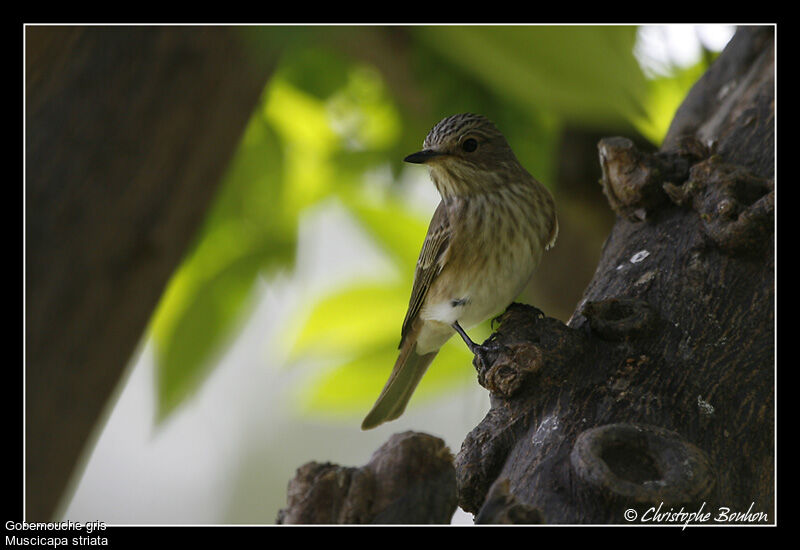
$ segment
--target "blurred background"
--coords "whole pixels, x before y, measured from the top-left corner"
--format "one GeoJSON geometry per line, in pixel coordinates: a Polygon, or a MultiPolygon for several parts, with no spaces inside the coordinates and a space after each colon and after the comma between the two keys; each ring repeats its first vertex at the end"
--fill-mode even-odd
{"type": "MultiPolygon", "coordinates": [[[[560,237],[519,300],[537,306],[547,315],[567,322],[589,281],[614,218],[598,185],[597,141],[604,136],[626,135],[645,148],[657,149],[677,106],[736,30],[727,25],[555,26],[241,27],[242,39],[255,51],[269,47],[280,55],[197,237],[172,277],[60,507],[61,519],[119,524],[273,524],[296,468],[310,460],[360,467],[393,432],[420,430],[443,438],[453,452],[489,409],[487,392],[477,384],[468,349],[453,338],[439,354],[401,419],[364,433],[359,424],[384,385],[393,364],[420,246],[439,198],[423,167],[403,164],[401,158],[419,149],[428,130],[444,116],[467,111],[487,115],[503,132],[523,165],[555,194],[560,224],[560,237]]],[[[487,323],[471,332],[479,342],[491,333],[487,323]]],[[[472,516],[458,510],[453,523],[472,523],[472,516]]]]}

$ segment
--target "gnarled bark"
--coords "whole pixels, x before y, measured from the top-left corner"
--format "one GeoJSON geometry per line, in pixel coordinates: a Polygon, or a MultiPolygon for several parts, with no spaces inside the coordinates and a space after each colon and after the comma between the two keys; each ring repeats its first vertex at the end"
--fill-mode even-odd
{"type": "Polygon", "coordinates": [[[339,466],[329,463],[310,462],[298,468],[296,475],[289,483],[287,507],[280,511],[277,520],[279,524],[416,524],[449,523],[457,505],[457,487],[452,455],[441,439],[423,433],[405,432],[394,435],[374,453],[369,463],[360,468],[339,466]]]}
{"type": "Polygon", "coordinates": [[[495,352],[486,365],[477,364],[480,382],[491,392],[492,406],[484,420],[467,437],[456,459],[461,507],[492,523],[487,508],[498,485],[504,486],[507,500],[538,511],[547,523],[627,523],[626,509],[636,510],[638,519],[648,508],[674,509],[766,513],[756,519],[773,521],[774,453],[774,40],[772,28],[741,28],[721,56],[692,90],[676,115],[662,149],[652,154],[640,151],[624,138],[608,138],[598,144],[605,193],[618,216],[595,274],[573,316],[566,325],[528,306],[510,306],[491,340],[495,352]]]}

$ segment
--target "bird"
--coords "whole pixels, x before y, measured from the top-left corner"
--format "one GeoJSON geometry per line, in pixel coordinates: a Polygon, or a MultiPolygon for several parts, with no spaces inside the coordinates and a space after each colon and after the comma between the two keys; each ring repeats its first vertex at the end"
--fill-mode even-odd
{"type": "Polygon", "coordinates": [[[402,325],[399,354],[388,380],[372,408],[361,423],[362,430],[371,429],[401,416],[417,386],[441,347],[455,334],[459,334],[473,354],[479,355],[484,348],[470,339],[466,330],[504,311],[527,285],[545,250],[553,246],[559,233],[554,199],[550,192],[521,165],[503,134],[487,117],[471,113],[460,113],[443,118],[427,134],[421,150],[405,157],[404,162],[425,165],[441,199],[433,214],[416,266],[408,309],[402,325]]]}

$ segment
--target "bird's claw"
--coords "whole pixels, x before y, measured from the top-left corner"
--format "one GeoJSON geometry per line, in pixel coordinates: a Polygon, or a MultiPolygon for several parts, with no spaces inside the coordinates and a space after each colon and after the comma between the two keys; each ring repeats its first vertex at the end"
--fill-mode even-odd
{"type": "Polygon", "coordinates": [[[480,379],[488,371],[500,355],[506,352],[506,346],[500,344],[493,340],[488,340],[482,345],[475,345],[472,349],[474,356],[473,365],[476,369],[480,379]]]}

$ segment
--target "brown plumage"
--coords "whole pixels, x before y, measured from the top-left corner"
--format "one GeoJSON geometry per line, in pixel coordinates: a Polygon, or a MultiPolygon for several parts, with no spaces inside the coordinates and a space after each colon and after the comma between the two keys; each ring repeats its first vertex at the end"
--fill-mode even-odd
{"type": "Polygon", "coordinates": [[[431,178],[442,198],[433,216],[417,263],[409,306],[401,331],[400,353],[389,379],[374,406],[362,423],[362,429],[368,429],[401,416],[417,385],[442,345],[458,330],[473,351],[476,347],[463,331],[502,311],[522,290],[529,280],[545,249],[554,244],[558,230],[554,202],[549,192],[520,165],[504,137],[486,117],[466,113],[445,118],[434,127],[425,139],[422,151],[405,157],[407,162],[429,165],[431,178]]]}

